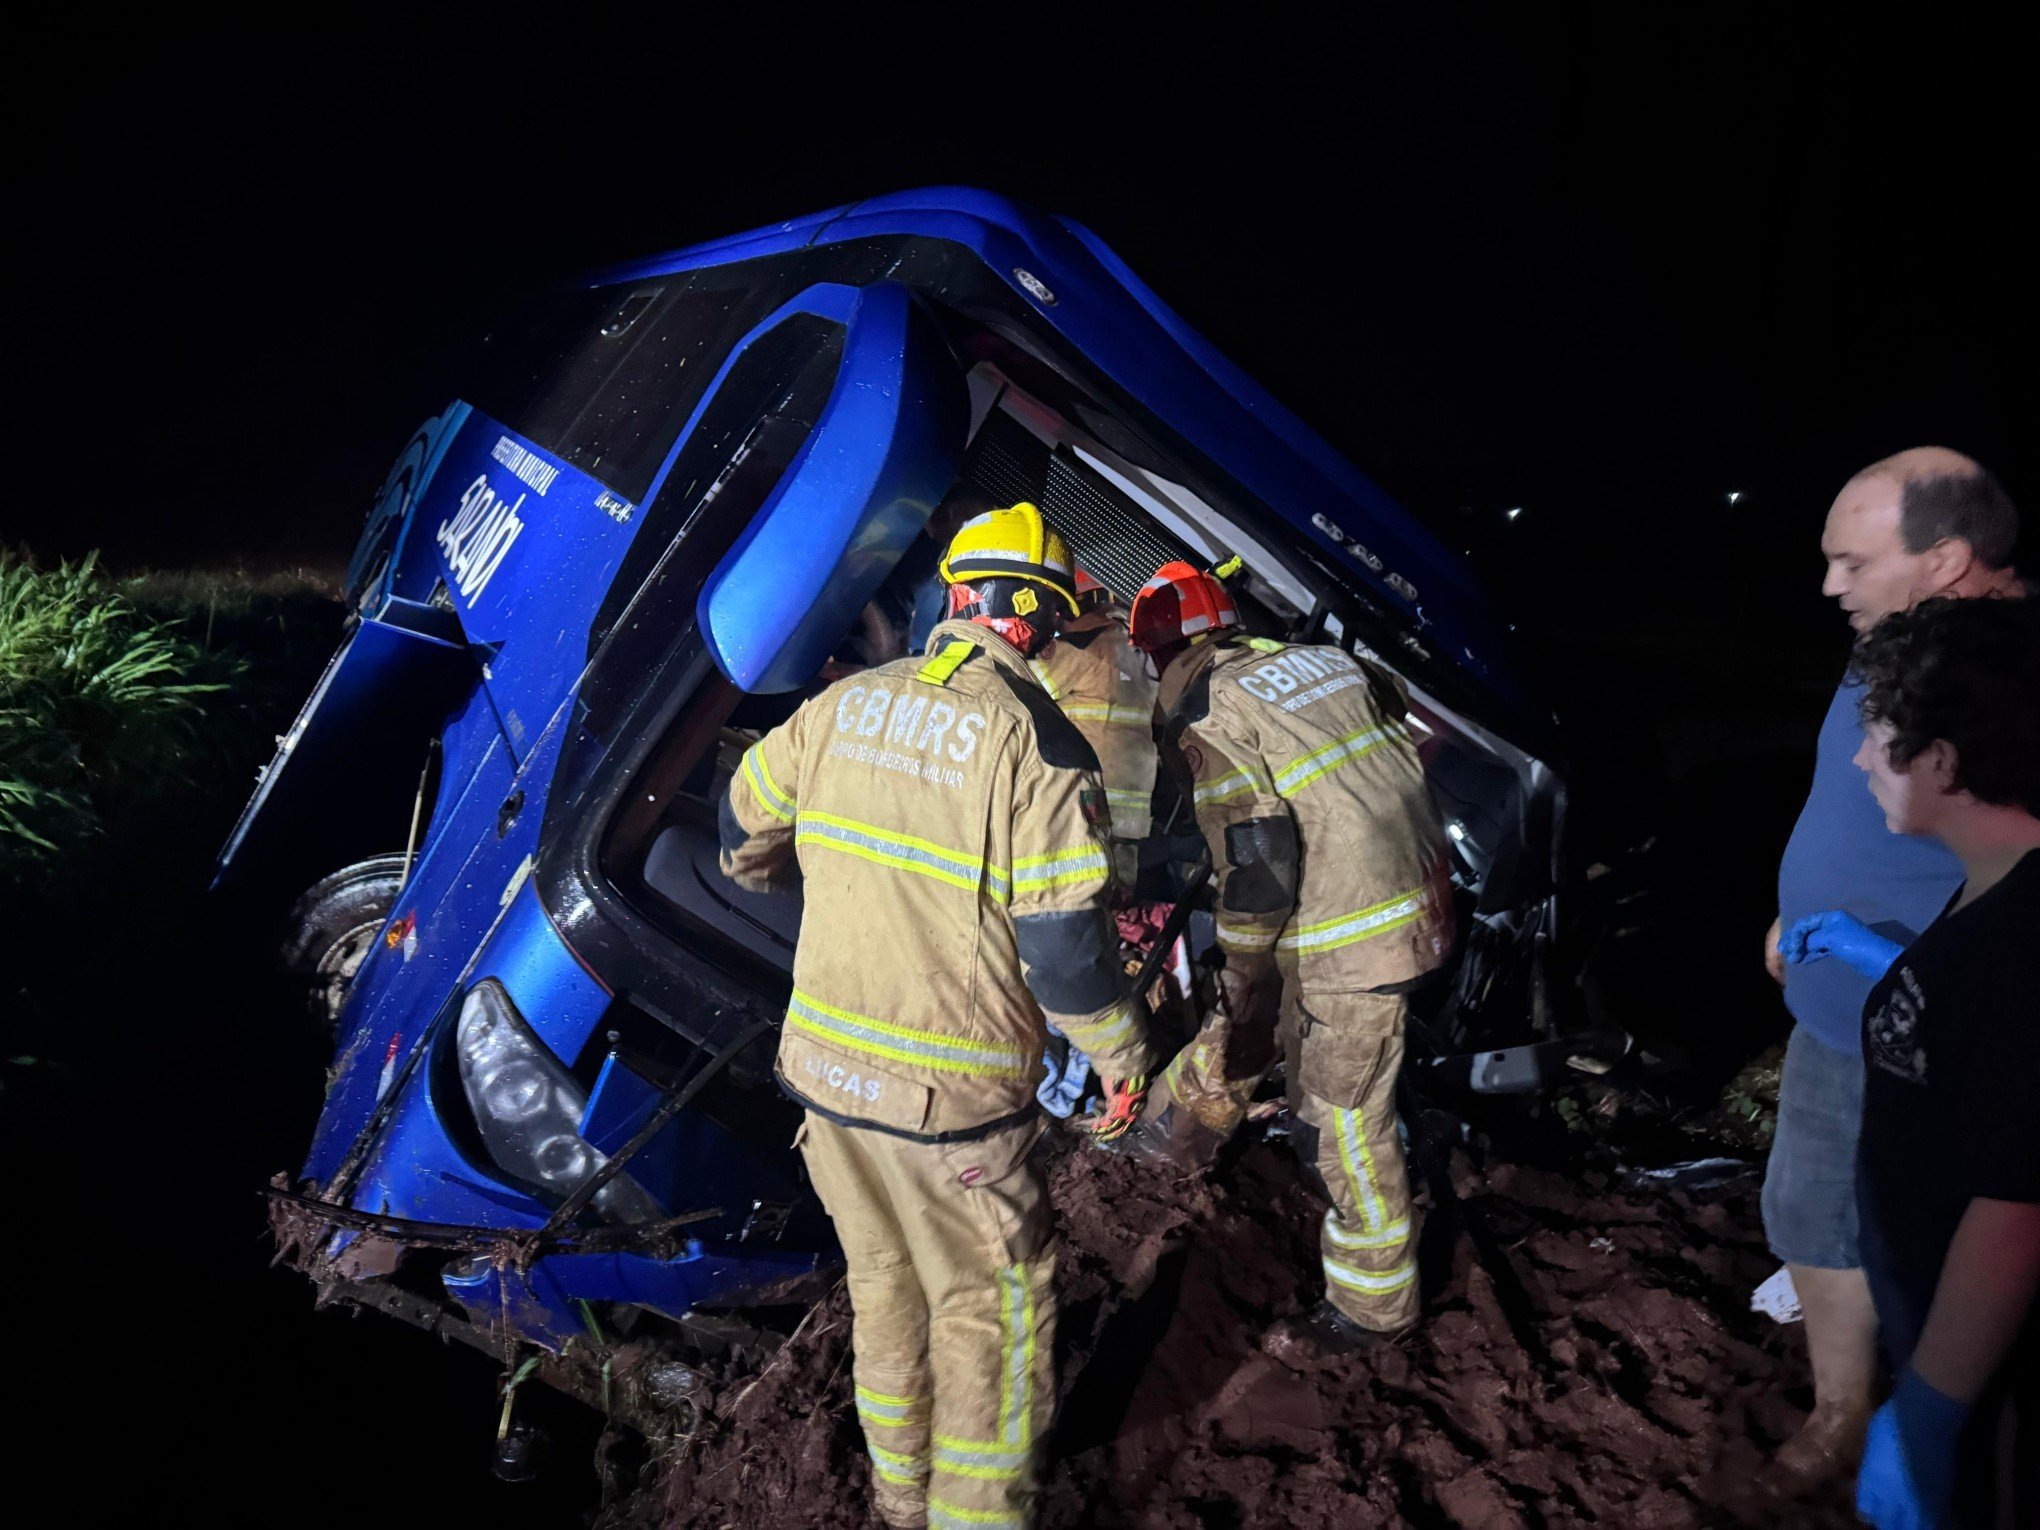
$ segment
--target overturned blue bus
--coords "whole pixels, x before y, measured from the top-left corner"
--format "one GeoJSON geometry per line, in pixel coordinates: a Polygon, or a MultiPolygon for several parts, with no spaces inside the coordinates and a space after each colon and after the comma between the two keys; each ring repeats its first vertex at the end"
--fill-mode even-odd
{"type": "MultiPolygon", "coordinates": [[[[1165,307],[1091,231],[978,191],[943,189],[881,197],[607,272],[547,293],[489,337],[465,396],[417,429],[382,487],[347,574],[348,631],[221,854],[220,877],[261,872],[304,887],[290,948],[336,1038],[323,1112],[299,1174],[273,1190],[280,1247],[331,1299],[371,1306],[493,1351],[529,1345],[547,1379],[655,1428],[671,1420],[693,1354],[746,1334],[745,1311],[805,1300],[832,1247],[789,1145],[797,1115],[770,1082],[800,903],[738,892],[717,873],[716,808],[740,752],[867,640],[871,609],[912,610],[934,575],[929,515],[959,484],[991,502],[1036,501],[1105,584],[1130,595],[1167,559],[1243,560],[1234,588],[1251,625],[1274,637],[1345,644],[1404,677],[1456,855],[1462,955],[1426,1031],[1478,1088],[1550,1044],[1563,794],[1549,729],[1467,571],[1406,513],[1165,307]],[[626,1343],[638,1361],[628,1388],[608,1363],[626,1343]]],[[[1162,835],[1152,858],[1185,885],[1194,851],[1162,835]]],[[[1154,822],[1181,822],[1162,782],[1154,822]]]]}

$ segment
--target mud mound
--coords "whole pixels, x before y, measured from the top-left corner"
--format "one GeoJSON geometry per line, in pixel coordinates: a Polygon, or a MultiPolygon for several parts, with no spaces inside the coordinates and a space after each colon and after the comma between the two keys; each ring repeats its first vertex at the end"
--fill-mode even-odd
{"type": "MultiPolygon", "coordinates": [[[[1062,1232],[1061,1408],[1040,1508],[1043,1527],[1462,1526],[1853,1524],[1844,1495],[1786,1507],[1754,1499],[1752,1483],[1768,1452],[1798,1424],[1807,1392],[1799,1337],[1747,1312],[1747,1291],[1772,1268],[1759,1237],[1753,1185],[1687,1195],[1626,1192],[1608,1179],[1454,1160],[1455,1188],[1487,1216],[1516,1279],[1496,1282],[1476,1260],[1450,1209],[1430,1216],[1422,1252],[1429,1298],[1425,1329],[1401,1343],[1336,1357],[1288,1336],[1283,1322],[1317,1301],[1316,1202],[1282,1146],[1255,1141],[1212,1182],[1168,1179],[1140,1166],[1052,1143],[1052,1189],[1062,1232]]],[[[629,1523],[766,1529],[867,1526],[868,1476],[849,1392],[848,1303],[839,1288],[760,1378],[723,1389],[721,1426],[676,1460],[619,1517],[629,1523]]]]}

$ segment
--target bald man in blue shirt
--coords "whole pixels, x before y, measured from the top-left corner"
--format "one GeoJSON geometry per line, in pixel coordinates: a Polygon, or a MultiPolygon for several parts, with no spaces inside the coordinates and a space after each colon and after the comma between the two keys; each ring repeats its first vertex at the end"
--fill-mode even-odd
{"type": "MultiPolygon", "coordinates": [[[[1936,918],[1964,878],[1960,862],[1936,839],[1892,835],[1853,760],[1863,740],[1859,686],[1843,681],[1821,726],[1813,784],[1779,867],[1779,916],[1765,937],[1765,960],[1794,1019],[1781,1084],[1777,1130],[1763,1193],[1764,1220],[1771,1249],[1790,1268],[1803,1311],[1817,1404],[1803,1427],[1778,1453],[1774,1487],[1796,1492],[1854,1467],[1873,1408],[1877,1322],[1857,1243],[1855,1164],[1865,1086],[1860,1044],[1862,1012],[1871,981],[1839,961],[1786,966],[1779,953],[1779,929],[1810,913],[1840,908],[1902,947],[1936,918]]],[[[1862,470],[1845,485],[1828,513],[1821,544],[1826,567],[1822,593],[1837,599],[1859,637],[1885,616],[1936,596],[2019,595],[2025,588],[2010,565],[2020,526],[2016,509],[1998,482],[1973,459],[1943,447],[1905,451],[1862,470]]]]}

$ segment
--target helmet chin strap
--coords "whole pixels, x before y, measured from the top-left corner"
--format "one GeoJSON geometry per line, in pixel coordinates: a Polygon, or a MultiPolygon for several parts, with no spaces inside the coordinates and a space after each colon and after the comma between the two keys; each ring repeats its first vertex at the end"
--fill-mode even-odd
{"type": "MultiPolygon", "coordinates": [[[[949,588],[949,614],[952,619],[963,619],[988,628],[1025,656],[1032,657],[1045,648],[1055,633],[1055,622],[1014,615],[994,615],[991,611],[991,603],[982,591],[960,582],[949,588]]],[[[1041,614],[1048,617],[1049,613],[1045,608],[1041,614]]]]}
{"type": "Polygon", "coordinates": [[[1012,617],[1000,617],[978,614],[967,618],[974,624],[987,627],[1027,657],[1033,657],[1046,645],[1054,633],[1044,627],[1024,618],[1012,617]]]}

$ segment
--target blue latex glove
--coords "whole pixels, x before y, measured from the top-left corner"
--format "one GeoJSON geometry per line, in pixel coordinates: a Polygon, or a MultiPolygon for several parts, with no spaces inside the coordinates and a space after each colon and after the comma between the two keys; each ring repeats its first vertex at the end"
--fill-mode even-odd
{"type": "Polygon", "coordinates": [[[1870,1424],[1858,1481],[1857,1514],[1879,1530],[1935,1530],[1947,1523],[1956,1477],[1958,1444],[1969,1413],[1968,1405],[1942,1394],[1909,1369],[1901,1377],[1890,1400],[1876,1412],[1870,1424]]]}
{"type": "Polygon", "coordinates": [[[1881,977],[1904,950],[1900,945],[1872,931],[1853,916],[1837,909],[1805,916],[1781,933],[1778,946],[1786,963],[1799,964],[1834,956],[1873,981],[1881,977]]]}

